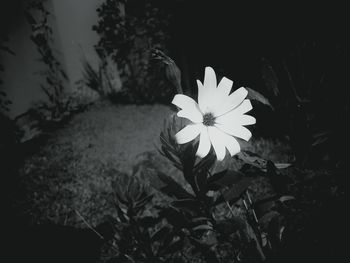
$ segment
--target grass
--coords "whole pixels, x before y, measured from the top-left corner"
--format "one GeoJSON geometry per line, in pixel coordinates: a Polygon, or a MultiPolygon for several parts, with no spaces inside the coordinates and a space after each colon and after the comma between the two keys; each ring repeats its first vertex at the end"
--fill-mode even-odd
{"type": "MultiPolygon", "coordinates": [[[[164,119],[168,117],[171,112],[171,108],[164,105],[130,105],[116,106],[104,101],[93,106],[86,111],[74,116],[66,126],[52,134],[46,143],[38,152],[27,158],[20,172],[22,182],[20,191],[14,195],[15,202],[18,213],[28,221],[34,223],[52,222],[61,224],[86,227],[81,217],[77,216],[77,210],[92,226],[102,222],[105,216],[114,215],[112,183],[122,174],[136,174],[146,167],[156,168],[169,174],[177,176],[179,172],[172,166],[170,162],[158,153],[157,148],[159,144],[159,134],[163,126],[164,119]]],[[[287,162],[289,158],[288,147],[275,140],[253,139],[251,144],[243,144],[243,148],[256,152],[262,156],[276,162],[287,162]]],[[[226,160],[215,168],[219,170],[225,167],[231,160],[226,160]]],[[[259,182],[264,188],[268,187],[265,182],[259,182]]]]}

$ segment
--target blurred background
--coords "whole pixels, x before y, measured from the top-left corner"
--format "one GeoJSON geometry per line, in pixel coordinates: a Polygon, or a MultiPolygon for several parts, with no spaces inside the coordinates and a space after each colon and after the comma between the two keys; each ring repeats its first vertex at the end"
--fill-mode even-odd
{"type": "Polygon", "coordinates": [[[344,152],[349,144],[349,90],[347,82],[349,46],[346,38],[349,31],[347,9],[337,5],[264,3],[255,4],[234,1],[139,0],[1,0],[0,5],[0,56],[1,168],[7,210],[23,224],[30,225],[45,222],[77,226],[86,226],[77,211],[93,225],[98,225],[111,210],[109,200],[113,181],[122,174],[138,174],[145,167],[177,172],[156,150],[164,120],[172,113],[171,103],[179,82],[185,94],[196,97],[196,79],[203,80],[205,66],[213,67],[219,79],[224,76],[234,81],[234,89],[247,86],[257,124],[252,127],[253,138],[250,144],[243,144],[243,148],[255,152],[264,159],[295,166],[299,177],[308,171],[312,174],[346,174],[348,155],[344,152]]]}

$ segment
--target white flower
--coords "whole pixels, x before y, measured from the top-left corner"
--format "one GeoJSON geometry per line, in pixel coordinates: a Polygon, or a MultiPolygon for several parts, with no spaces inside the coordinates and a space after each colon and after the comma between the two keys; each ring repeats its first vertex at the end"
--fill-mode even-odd
{"type": "Polygon", "coordinates": [[[192,141],[199,135],[199,145],[196,155],[203,158],[209,153],[212,144],[218,160],[223,160],[226,154],[226,147],[231,156],[240,152],[240,145],[235,137],[243,139],[247,141],[251,138],[252,134],[244,125],[256,124],[255,118],[245,114],[253,108],[249,99],[245,99],[248,93],[246,89],[242,87],[230,94],[233,82],[224,76],[217,86],[216,76],[214,70],[210,67],[205,67],[204,84],[197,80],[198,88],[198,103],[188,96],[181,94],[175,95],[172,103],[181,109],[176,116],[189,119],[191,123],[181,130],[175,135],[176,139],[179,144],[183,144],[192,141]]]}

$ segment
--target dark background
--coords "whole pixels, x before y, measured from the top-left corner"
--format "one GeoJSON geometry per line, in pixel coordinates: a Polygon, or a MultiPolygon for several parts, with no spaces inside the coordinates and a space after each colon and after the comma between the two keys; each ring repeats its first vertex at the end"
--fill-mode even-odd
{"type": "Polygon", "coordinates": [[[209,65],[234,79],[247,85],[261,85],[260,66],[261,57],[275,58],[284,56],[297,45],[305,41],[316,41],[324,45],[330,45],[337,43],[344,46],[347,33],[347,16],[341,6],[324,6],[320,5],[288,3],[282,4],[241,4],[237,1],[179,1],[173,6],[174,18],[171,30],[173,32],[172,49],[178,58],[182,56],[187,57],[189,70],[193,74],[202,76],[204,67],[209,65]]]}

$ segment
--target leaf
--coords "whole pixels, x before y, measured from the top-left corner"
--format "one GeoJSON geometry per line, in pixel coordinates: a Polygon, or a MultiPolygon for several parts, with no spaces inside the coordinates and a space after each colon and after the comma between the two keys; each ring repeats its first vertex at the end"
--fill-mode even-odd
{"type": "Polygon", "coordinates": [[[255,100],[265,105],[270,107],[273,111],[274,109],[273,107],[267,98],[260,93],[250,88],[246,87],[247,91],[248,89],[248,94],[247,99],[254,100],[255,100]]]}
{"type": "Polygon", "coordinates": [[[233,218],[221,220],[218,220],[216,225],[215,226],[215,230],[226,235],[229,235],[237,231],[237,230],[241,230],[245,229],[246,226],[244,222],[241,218],[237,217],[233,217],[233,218]]]}
{"type": "Polygon", "coordinates": [[[201,207],[202,206],[200,202],[194,199],[183,199],[181,200],[177,200],[172,202],[171,205],[175,207],[176,208],[185,210],[191,213],[195,212],[196,211],[200,211],[201,207]]]}
{"type": "Polygon", "coordinates": [[[117,211],[118,217],[120,221],[120,222],[124,223],[127,223],[129,218],[128,218],[118,204],[115,204],[115,205],[117,211]]]}
{"type": "Polygon", "coordinates": [[[127,206],[128,204],[129,206],[129,202],[123,198],[122,199],[121,195],[118,194],[116,190],[114,193],[118,201],[123,204],[127,206]]]}
{"type": "Polygon", "coordinates": [[[224,187],[231,186],[229,185],[235,184],[242,180],[244,178],[244,174],[238,171],[230,170],[225,170],[225,171],[215,174],[208,180],[209,182],[209,187],[208,185],[209,190],[211,190],[215,191],[220,189],[224,187]]]}
{"type": "Polygon", "coordinates": [[[210,248],[218,243],[218,241],[214,233],[211,231],[207,237],[203,239],[197,239],[192,236],[190,236],[189,241],[195,246],[197,250],[199,250],[203,252],[209,250],[210,248]]]}
{"type": "Polygon", "coordinates": [[[262,230],[267,230],[267,229],[269,225],[269,224],[274,217],[275,219],[275,217],[280,215],[277,211],[273,211],[273,210],[268,212],[259,219],[259,225],[261,226],[262,230]]]}
{"type": "Polygon", "coordinates": [[[161,246],[159,247],[158,252],[159,255],[163,255],[166,254],[170,246],[177,242],[178,241],[177,238],[178,236],[176,231],[171,231],[166,235],[164,240],[161,246]]]}
{"type": "Polygon", "coordinates": [[[199,173],[198,173],[196,177],[196,184],[201,194],[205,194],[208,190],[207,185],[207,181],[208,171],[203,171],[199,173]]]}
{"type": "Polygon", "coordinates": [[[158,172],[157,175],[160,180],[166,185],[162,187],[161,186],[159,190],[168,195],[171,197],[175,197],[179,199],[190,199],[195,197],[189,193],[178,183],[172,178],[169,176],[161,172],[158,172]]]}
{"type": "Polygon", "coordinates": [[[212,175],[208,178],[208,185],[211,184],[212,184],[216,181],[222,178],[226,174],[228,170],[226,168],[225,170],[218,172],[212,175]]]}
{"type": "MultiPolygon", "coordinates": [[[[193,172],[195,173],[195,174],[200,172],[201,171],[208,171],[214,164],[216,160],[216,156],[210,152],[207,156],[201,159],[200,160],[197,164],[195,164],[193,172]]],[[[197,147],[194,147],[194,149],[197,149],[197,147]]]]}
{"type": "Polygon", "coordinates": [[[145,216],[138,220],[138,221],[143,228],[148,228],[152,227],[158,223],[161,219],[158,217],[149,216],[145,216]]]}
{"type": "Polygon", "coordinates": [[[159,213],[160,217],[166,218],[169,223],[174,226],[178,228],[183,228],[188,226],[189,222],[185,216],[181,211],[179,211],[172,207],[168,207],[170,208],[163,208],[159,213]]]}
{"type": "Polygon", "coordinates": [[[278,169],[284,169],[289,167],[293,164],[287,163],[275,163],[275,167],[278,169]]]}
{"type": "Polygon", "coordinates": [[[244,162],[252,165],[260,169],[265,172],[267,171],[267,160],[266,160],[262,158],[258,155],[252,152],[244,150],[243,150],[235,156],[244,162]]]}
{"type": "Polygon", "coordinates": [[[147,195],[147,196],[136,202],[135,207],[135,208],[139,208],[143,207],[153,199],[153,195],[147,195]]]}
{"type": "Polygon", "coordinates": [[[200,226],[193,227],[192,230],[196,231],[200,230],[204,231],[208,231],[213,229],[212,226],[208,225],[198,225],[200,226]]]}
{"type": "Polygon", "coordinates": [[[207,225],[212,226],[211,220],[209,218],[203,217],[196,217],[198,218],[193,218],[190,223],[190,224],[192,228],[200,225],[205,225],[203,224],[207,225]]]}
{"type": "Polygon", "coordinates": [[[178,237],[179,239],[170,243],[167,247],[163,248],[160,254],[162,255],[173,254],[176,252],[180,251],[183,248],[184,244],[184,238],[180,237],[178,237]]]}
{"type": "Polygon", "coordinates": [[[295,197],[293,196],[281,196],[278,200],[282,202],[287,202],[288,201],[295,200],[295,197]]]}
{"type": "Polygon", "coordinates": [[[262,64],[263,62],[262,69],[262,77],[264,81],[266,86],[271,93],[275,96],[278,96],[280,92],[279,93],[278,83],[279,81],[275,72],[272,67],[270,63],[266,58],[262,58],[262,64]]]}
{"type": "Polygon", "coordinates": [[[245,192],[250,185],[252,181],[252,179],[250,178],[245,178],[241,180],[241,181],[234,185],[228,190],[224,192],[223,191],[223,196],[226,201],[235,201],[239,199],[241,195],[245,192]]]}
{"type": "Polygon", "coordinates": [[[165,227],[161,228],[152,235],[151,240],[152,242],[157,241],[164,240],[165,237],[170,233],[171,229],[169,226],[163,226],[165,227]]]}

